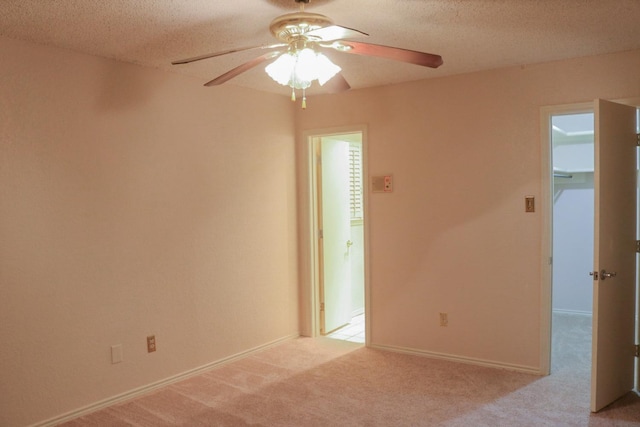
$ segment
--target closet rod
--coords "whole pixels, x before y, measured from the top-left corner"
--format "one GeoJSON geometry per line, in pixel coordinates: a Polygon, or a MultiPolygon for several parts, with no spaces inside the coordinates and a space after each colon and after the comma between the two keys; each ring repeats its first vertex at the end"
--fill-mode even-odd
{"type": "Polygon", "coordinates": [[[562,173],[554,172],[553,176],[555,177],[553,178],[573,178],[573,175],[565,173],[562,173]]]}

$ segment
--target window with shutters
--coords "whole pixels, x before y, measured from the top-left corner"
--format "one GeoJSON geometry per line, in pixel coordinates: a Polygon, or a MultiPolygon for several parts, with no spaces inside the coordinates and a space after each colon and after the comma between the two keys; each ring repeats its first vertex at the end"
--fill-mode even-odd
{"type": "Polygon", "coordinates": [[[350,214],[352,222],[363,221],[363,196],[362,163],[362,159],[361,144],[350,144],[349,151],[349,170],[350,192],[350,214]]]}

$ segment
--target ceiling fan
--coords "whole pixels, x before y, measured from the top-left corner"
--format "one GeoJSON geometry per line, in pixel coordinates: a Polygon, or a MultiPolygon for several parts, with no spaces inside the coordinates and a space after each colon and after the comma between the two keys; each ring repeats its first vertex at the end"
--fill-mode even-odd
{"type": "Polygon", "coordinates": [[[302,108],[306,108],[306,100],[305,91],[315,79],[328,91],[334,93],[349,90],[350,86],[340,72],[341,68],[332,63],[322,52],[331,51],[384,58],[434,68],[443,64],[442,56],[417,51],[368,43],[346,40],[369,35],[361,31],[337,25],[325,15],[305,12],[303,7],[311,0],[293,0],[300,5],[300,11],[279,16],[272,21],[269,28],[273,36],[280,41],[275,44],[237,48],[175,61],[173,65],[184,64],[247,50],[262,50],[267,52],[239,66],[234,68],[206,83],[205,86],[213,86],[222,84],[248,70],[276,58],[264,70],[278,83],[292,87],[292,101],[296,99],[296,89],[303,91],[302,108]]]}

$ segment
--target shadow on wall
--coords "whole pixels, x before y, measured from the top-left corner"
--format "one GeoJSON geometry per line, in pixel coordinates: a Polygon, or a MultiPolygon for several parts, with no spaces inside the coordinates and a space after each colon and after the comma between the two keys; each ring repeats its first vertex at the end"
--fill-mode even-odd
{"type": "Polygon", "coordinates": [[[110,61],[102,62],[104,68],[103,72],[104,78],[101,84],[102,88],[97,99],[97,105],[98,111],[108,112],[113,111],[127,110],[143,104],[148,104],[147,100],[153,96],[156,91],[157,85],[157,79],[150,81],[144,78],[145,74],[139,72],[139,67],[133,65],[110,61]]]}

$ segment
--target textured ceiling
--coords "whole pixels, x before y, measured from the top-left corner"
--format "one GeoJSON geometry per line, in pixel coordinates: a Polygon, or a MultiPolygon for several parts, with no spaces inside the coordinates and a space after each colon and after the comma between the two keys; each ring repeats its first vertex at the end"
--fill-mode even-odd
{"type": "MultiPolygon", "coordinates": [[[[357,29],[370,34],[364,41],[439,54],[444,58],[444,65],[435,70],[414,65],[335,52],[330,58],[343,68],[343,74],[354,89],[496,68],[628,50],[640,49],[640,0],[312,0],[305,10],[328,15],[339,25],[357,29]]],[[[194,76],[203,83],[260,54],[255,51],[241,52],[184,65],[172,66],[171,61],[238,47],[270,44],[275,41],[267,28],[275,16],[299,10],[294,0],[50,0],[0,0],[0,35],[56,46],[90,54],[194,76]]],[[[288,90],[269,79],[259,66],[226,83],[288,95],[288,90]]]]}

